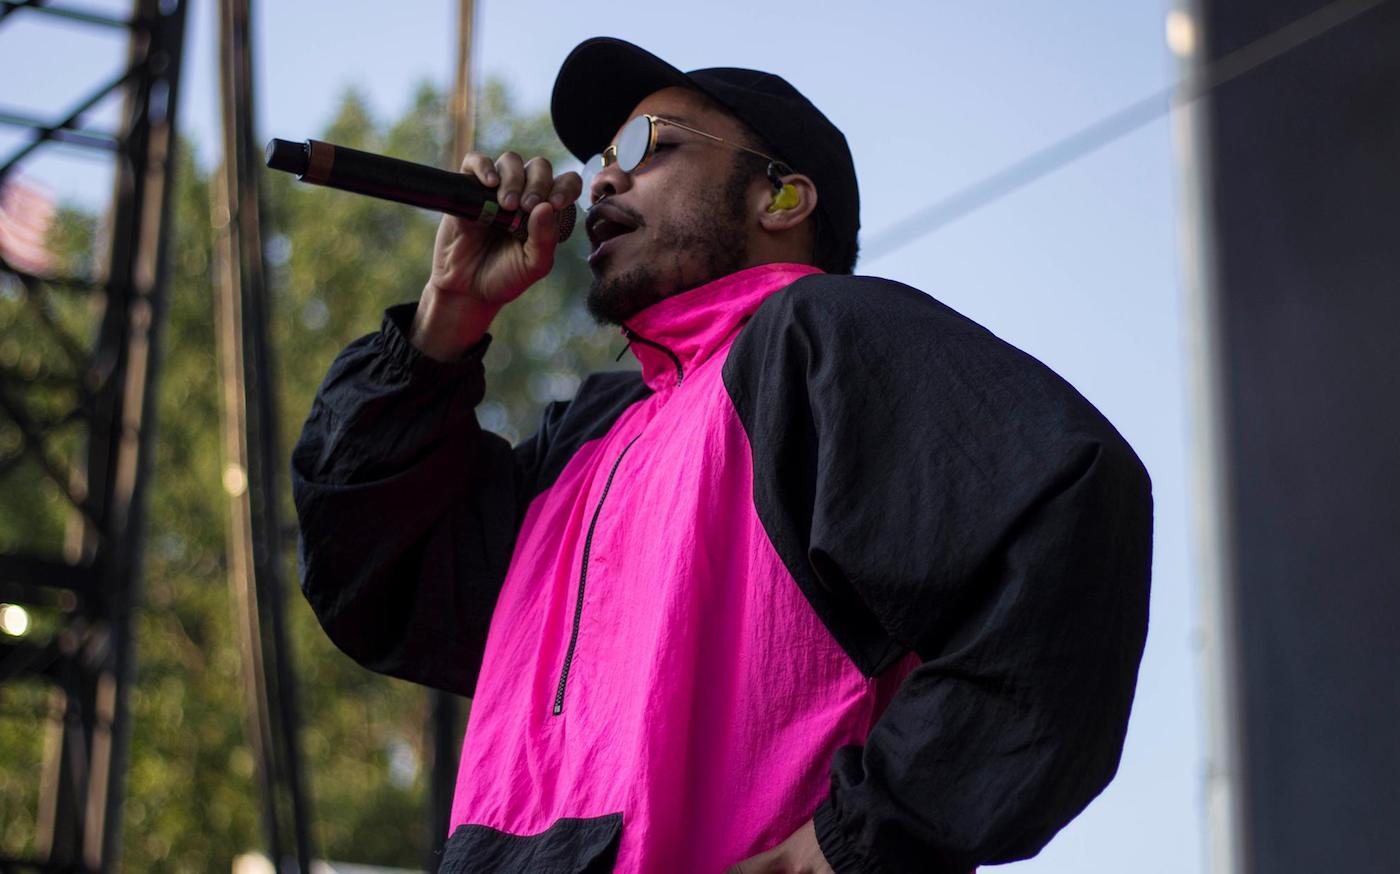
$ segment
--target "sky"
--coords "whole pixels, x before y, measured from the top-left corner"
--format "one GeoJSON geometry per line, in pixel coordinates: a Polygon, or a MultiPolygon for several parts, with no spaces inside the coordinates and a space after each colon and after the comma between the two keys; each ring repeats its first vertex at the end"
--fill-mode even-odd
{"type": "MultiPolygon", "coordinates": [[[[1155,509],[1152,619],[1125,751],[1116,781],[1034,859],[994,869],[1012,874],[1194,874],[1203,870],[1204,721],[1198,647],[1198,575],[1190,532],[1199,522],[1192,503],[1188,338],[1180,264],[1178,157],[1171,118],[1164,117],[902,248],[858,263],[858,272],[892,278],[927,292],[1047,363],[1103,411],[1135,448],[1153,477],[1155,509]]],[[[1170,85],[1179,73],[1165,40],[1166,0],[1083,0],[1070,4],[1002,0],[846,3],[718,0],[689,5],[633,2],[477,2],[475,69],[508,82],[521,109],[545,109],[558,65],[574,44],[595,34],[627,38],[682,68],[737,65],[780,73],[813,100],[848,136],[861,184],[863,244],[868,245],[927,206],[1107,114],[1170,85]]],[[[382,120],[398,116],[421,80],[451,88],[457,4],[440,0],[286,0],[255,4],[258,136],[302,139],[320,134],[347,86],[360,88],[382,120]]],[[[0,109],[53,118],[123,62],[120,38],[16,14],[0,28],[0,109]]],[[[193,0],[179,119],[206,167],[218,161],[216,6],[212,0],[193,0]]],[[[48,148],[25,168],[26,176],[64,198],[81,201],[110,186],[105,162],[48,148]]],[[[96,127],[115,127],[115,103],[91,116],[96,127]]],[[[21,141],[14,131],[0,127],[0,159],[21,141]]],[[[86,0],[84,8],[125,10],[119,0],[86,0]]]]}

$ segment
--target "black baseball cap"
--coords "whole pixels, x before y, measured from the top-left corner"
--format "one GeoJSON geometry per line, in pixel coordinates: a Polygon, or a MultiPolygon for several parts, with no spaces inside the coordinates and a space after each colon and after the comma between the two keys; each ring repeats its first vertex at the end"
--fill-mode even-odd
{"type": "Polygon", "coordinates": [[[556,78],[551,101],[552,120],[563,145],[582,162],[606,148],[641,99],[666,87],[678,86],[697,90],[725,108],[763,139],[776,157],[813,181],[818,191],[818,208],[824,224],[822,246],[833,251],[836,263],[854,263],[859,225],[859,192],[853,161],[845,137],[835,125],[803,95],[778,75],[748,69],[720,67],[684,72],[635,45],[619,39],[599,36],[580,43],[565,59],[556,78]]]}

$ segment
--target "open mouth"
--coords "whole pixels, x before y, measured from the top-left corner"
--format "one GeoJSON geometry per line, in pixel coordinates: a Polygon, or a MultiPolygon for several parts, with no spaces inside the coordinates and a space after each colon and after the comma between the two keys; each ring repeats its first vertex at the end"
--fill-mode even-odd
{"type": "Polygon", "coordinates": [[[636,230],[640,223],[625,212],[612,204],[604,202],[596,204],[590,211],[585,222],[585,229],[591,245],[593,254],[597,254],[605,243],[636,230]]]}

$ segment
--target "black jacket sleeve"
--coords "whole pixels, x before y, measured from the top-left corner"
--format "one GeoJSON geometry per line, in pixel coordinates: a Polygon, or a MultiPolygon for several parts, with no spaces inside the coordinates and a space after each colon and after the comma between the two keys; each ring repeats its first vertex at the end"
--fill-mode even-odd
{"type": "Polygon", "coordinates": [[[457,361],[442,363],[423,355],[406,340],[414,305],[389,308],[380,331],[355,341],[336,358],[317,394],[292,457],[293,492],[299,521],[302,589],[327,634],[338,647],[369,669],[469,696],[479,672],[490,620],[528,502],[557,475],[579,444],[600,432],[645,390],[635,373],[590,376],[573,401],[548,405],[539,432],[517,447],[478,426],[474,410],[485,391],[483,361],[489,336],[457,361]]]}
{"type": "Polygon", "coordinates": [[[489,622],[510,553],[530,458],[477,426],[474,409],[485,393],[482,360],[489,337],[456,362],[440,363],[421,354],[406,339],[414,308],[410,305],[387,310],[381,331],[356,340],[337,357],[319,390],[292,456],[293,491],[300,527],[301,587],[327,634],[338,647],[367,668],[462,694],[472,693],[489,622]]]}
{"type": "Polygon", "coordinates": [[[872,677],[912,651],[920,660],[862,747],[845,747],[834,757],[830,795],[814,814],[821,849],[837,872],[964,872],[1033,855],[1107,784],[1117,768],[1146,632],[1151,528],[1150,483],[1141,463],[1111,425],[1078,393],[1038,362],[921,293],[895,283],[835,276],[806,278],[765,303],[736,343],[724,376],[754,450],[756,507],[769,535],[810,602],[858,666],[872,677]]]}

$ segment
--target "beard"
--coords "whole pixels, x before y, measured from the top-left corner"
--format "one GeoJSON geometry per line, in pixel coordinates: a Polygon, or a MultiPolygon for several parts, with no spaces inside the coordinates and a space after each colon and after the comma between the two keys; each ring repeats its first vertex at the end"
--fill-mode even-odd
{"type": "Polygon", "coordinates": [[[664,219],[656,226],[653,244],[644,261],[616,276],[606,277],[595,272],[586,297],[587,310],[600,325],[620,325],[635,314],[669,296],[697,287],[741,269],[748,261],[748,240],[745,228],[745,196],[751,176],[742,163],[738,162],[725,183],[689,197],[693,207],[685,214],[664,219]],[[687,278],[686,259],[700,262],[700,276],[687,278]]]}

